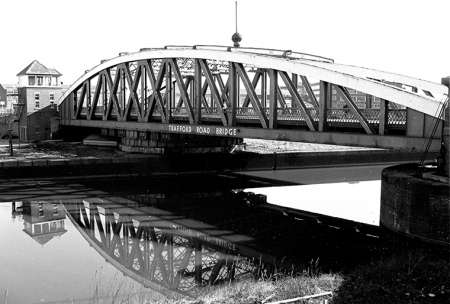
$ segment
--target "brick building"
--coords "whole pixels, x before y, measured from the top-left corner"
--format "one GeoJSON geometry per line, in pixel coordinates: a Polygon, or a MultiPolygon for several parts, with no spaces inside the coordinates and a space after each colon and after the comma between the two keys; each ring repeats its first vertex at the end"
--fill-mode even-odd
{"type": "Polygon", "coordinates": [[[19,121],[19,136],[21,141],[31,141],[49,139],[52,137],[52,123],[57,115],[56,101],[62,96],[64,89],[60,81],[62,74],[55,69],[48,68],[35,59],[21,71],[17,74],[18,80],[18,106],[17,117],[19,121]]]}
{"type": "Polygon", "coordinates": [[[64,209],[61,204],[36,201],[29,202],[23,202],[22,210],[24,230],[22,230],[37,242],[43,246],[55,237],[59,237],[67,231],[65,228],[65,221],[66,217],[64,209]]]}

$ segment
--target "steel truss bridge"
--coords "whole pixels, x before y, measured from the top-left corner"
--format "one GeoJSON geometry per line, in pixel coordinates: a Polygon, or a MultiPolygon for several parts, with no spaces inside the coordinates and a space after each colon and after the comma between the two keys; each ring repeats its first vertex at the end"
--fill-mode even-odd
{"type": "MultiPolygon", "coordinates": [[[[426,139],[431,135],[436,119],[443,121],[438,113],[448,100],[447,86],[406,76],[371,69],[339,64],[328,58],[297,52],[279,50],[196,45],[198,46],[167,46],[163,48],[142,49],[134,53],[121,53],[116,58],[104,60],[79,78],[60,99],[61,125],[68,126],[151,132],[178,133],[269,139],[388,148],[419,151],[424,149],[426,139]],[[349,92],[349,88],[380,100],[378,108],[360,108],[349,92]],[[336,97],[344,101],[345,107],[336,108],[336,97]],[[320,84],[320,90],[314,92],[312,82],[320,84]]],[[[431,150],[439,150],[439,131],[432,145],[431,150]]]]}
{"type": "Polygon", "coordinates": [[[178,295],[187,295],[194,296],[202,285],[237,279],[242,276],[256,273],[257,268],[248,257],[238,256],[237,252],[246,253],[250,256],[258,254],[251,249],[242,246],[236,247],[235,242],[248,240],[248,236],[230,235],[230,231],[221,231],[208,224],[176,216],[167,211],[148,206],[141,206],[137,203],[123,198],[108,197],[104,199],[97,198],[67,201],[63,203],[69,218],[81,234],[97,252],[122,273],[145,286],[170,297],[178,295]],[[233,243],[226,238],[233,237],[233,243]]]}

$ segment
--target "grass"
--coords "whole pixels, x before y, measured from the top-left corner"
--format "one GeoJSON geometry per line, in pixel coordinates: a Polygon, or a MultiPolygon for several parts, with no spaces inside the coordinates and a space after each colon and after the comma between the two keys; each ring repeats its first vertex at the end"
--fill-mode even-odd
{"type": "MultiPolygon", "coordinates": [[[[450,303],[450,256],[447,251],[439,255],[422,250],[413,250],[400,253],[394,253],[388,257],[375,257],[372,262],[358,267],[346,273],[319,273],[315,271],[292,276],[275,276],[261,280],[249,280],[227,284],[215,287],[208,287],[204,289],[204,293],[194,300],[184,303],[213,304],[225,304],[232,303],[241,304],[264,303],[264,300],[273,301],[289,299],[306,295],[317,294],[326,291],[333,291],[333,296],[330,302],[334,304],[353,303],[369,304],[374,303],[419,303],[450,303]]],[[[316,300],[311,300],[305,303],[322,303],[324,298],[316,300]]]]}
{"type": "Polygon", "coordinates": [[[286,278],[285,276],[279,277],[276,276],[269,279],[256,280],[250,279],[244,281],[232,282],[223,285],[217,286],[206,287],[196,299],[192,300],[185,300],[184,303],[207,304],[240,304],[263,303],[287,299],[329,291],[334,291],[339,287],[342,282],[342,278],[340,275],[326,274],[313,275],[307,274],[303,274],[286,278]]]}
{"type": "Polygon", "coordinates": [[[366,304],[377,303],[450,303],[450,264],[449,260],[450,256],[437,256],[433,254],[426,253],[421,251],[414,251],[392,256],[384,260],[379,260],[363,266],[359,267],[344,277],[343,283],[337,291],[332,303],[338,304],[343,303],[362,303],[366,304]]]}
{"type": "MultiPolygon", "coordinates": [[[[337,290],[342,282],[342,277],[339,275],[327,274],[313,274],[305,272],[305,273],[293,276],[275,275],[262,279],[256,279],[249,277],[239,281],[232,281],[224,283],[220,285],[198,287],[196,296],[192,298],[180,297],[166,296],[150,289],[146,289],[131,280],[117,277],[113,280],[105,282],[98,277],[94,279],[93,288],[91,292],[92,296],[87,299],[79,299],[74,303],[90,303],[94,304],[105,303],[119,303],[128,304],[133,303],[148,304],[248,304],[265,303],[307,295],[315,294],[327,291],[333,291],[337,290]]],[[[320,303],[318,302],[307,302],[310,303],[320,303]]]]}
{"type": "Polygon", "coordinates": [[[96,279],[99,285],[107,285],[102,288],[96,285],[92,297],[84,303],[139,303],[148,304],[152,303],[173,304],[258,304],[267,303],[331,291],[333,295],[305,301],[301,303],[324,303],[325,298],[331,304],[353,303],[360,304],[383,303],[406,303],[450,303],[450,255],[446,252],[438,254],[434,252],[421,249],[407,250],[399,252],[395,251],[385,256],[373,256],[372,261],[345,272],[325,273],[314,263],[301,273],[280,274],[260,277],[259,279],[249,276],[242,280],[226,282],[220,285],[197,287],[193,298],[165,296],[150,289],[146,289],[131,280],[123,281],[115,279],[110,282],[96,279]]]}

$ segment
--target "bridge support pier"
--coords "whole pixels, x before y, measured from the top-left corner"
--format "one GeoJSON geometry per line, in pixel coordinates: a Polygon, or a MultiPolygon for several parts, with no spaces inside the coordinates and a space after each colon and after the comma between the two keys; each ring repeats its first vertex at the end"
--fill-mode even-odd
{"type": "MultiPolygon", "coordinates": [[[[445,119],[442,138],[441,160],[436,168],[420,168],[415,164],[396,166],[384,169],[382,175],[380,225],[398,233],[425,241],[440,244],[450,248],[450,178],[449,174],[450,164],[450,107],[448,103],[445,112],[445,119]]],[[[450,88],[450,77],[442,78],[442,83],[450,88]]]]}
{"type": "Polygon", "coordinates": [[[160,154],[177,153],[228,153],[235,145],[243,143],[241,138],[210,136],[202,136],[187,134],[174,134],[153,132],[122,130],[102,129],[102,135],[119,137],[119,147],[122,151],[136,153],[160,154]]]}

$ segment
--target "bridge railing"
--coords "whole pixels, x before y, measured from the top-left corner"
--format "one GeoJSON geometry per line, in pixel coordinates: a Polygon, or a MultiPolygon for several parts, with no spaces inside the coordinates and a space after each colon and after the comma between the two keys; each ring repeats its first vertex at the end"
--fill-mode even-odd
{"type": "MultiPolygon", "coordinates": [[[[359,124],[356,114],[349,109],[329,109],[327,115],[327,120],[331,125],[336,126],[343,126],[351,124],[359,124]]],[[[392,127],[399,128],[406,128],[407,110],[405,109],[387,109],[388,115],[388,119],[387,124],[392,127]]],[[[360,113],[365,117],[368,123],[375,126],[379,124],[380,120],[380,109],[359,109],[360,113]]]]}
{"type": "MultiPolygon", "coordinates": [[[[358,119],[355,113],[349,109],[342,108],[338,108],[336,109],[328,109],[327,114],[327,121],[331,122],[346,123],[358,123],[358,119]]],[[[373,118],[371,122],[371,119],[365,115],[368,114],[373,114],[374,111],[366,111],[362,109],[360,109],[361,114],[365,116],[369,123],[373,122],[373,118]]]]}
{"type": "MultiPolygon", "coordinates": [[[[359,121],[355,113],[349,109],[341,108],[327,109],[327,122],[334,127],[359,127],[359,121]]],[[[387,109],[387,125],[396,129],[402,129],[406,128],[407,114],[407,109],[387,109]]],[[[303,112],[300,108],[282,108],[277,110],[278,119],[282,121],[294,121],[305,122],[305,118],[303,112]]],[[[242,120],[258,120],[258,110],[251,107],[241,107],[236,109],[236,118],[242,120]]],[[[359,112],[365,117],[370,125],[377,126],[380,120],[380,109],[359,109],[359,112]]],[[[201,112],[203,117],[215,118],[220,119],[220,110],[216,107],[202,108],[201,112]]],[[[171,116],[181,118],[187,118],[188,114],[187,109],[183,107],[179,107],[171,109],[171,116]]],[[[318,122],[319,118],[319,111],[314,108],[306,108],[313,121],[318,122]]],[[[104,106],[97,106],[95,110],[95,115],[102,116],[105,110],[104,106]]],[[[80,115],[85,118],[88,112],[86,107],[82,107],[80,115]]],[[[130,112],[131,117],[137,117],[136,109],[132,108],[130,112]]],[[[268,118],[270,117],[270,112],[269,108],[265,108],[265,113],[268,118]]],[[[154,117],[159,117],[159,113],[154,113],[154,117]]],[[[226,113],[231,109],[225,109],[226,113]]]]}
{"type": "Polygon", "coordinates": [[[405,128],[406,128],[407,116],[407,110],[405,109],[393,109],[388,111],[388,125],[393,126],[401,126],[405,128]]]}
{"type": "MultiPolygon", "coordinates": [[[[195,45],[191,46],[187,45],[168,45],[163,48],[166,49],[188,49],[211,50],[216,50],[234,52],[238,52],[251,53],[270,56],[282,57],[295,60],[309,60],[326,62],[330,63],[334,63],[334,59],[318,55],[307,53],[294,51],[290,50],[286,50],[266,48],[246,47],[235,47],[219,45],[195,45]]],[[[145,50],[149,50],[148,47],[140,50],[142,51],[145,50]]]]}
{"type": "MultiPolygon", "coordinates": [[[[339,126],[343,127],[353,125],[359,125],[359,121],[355,113],[349,109],[337,108],[327,110],[327,121],[333,126],[339,126]]],[[[402,128],[406,127],[407,111],[406,109],[388,109],[388,119],[387,123],[392,127],[402,128]]],[[[306,121],[302,110],[298,108],[285,108],[277,110],[277,115],[280,120],[297,121],[306,121]]],[[[253,120],[258,120],[258,111],[251,107],[241,107],[236,110],[237,111],[236,115],[238,119],[253,120]]],[[[375,126],[379,124],[380,109],[359,109],[360,113],[367,119],[368,123],[375,126]]],[[[202,109],[202,115],[212,117],[219,117],[220,113],[218,108],[214,107],[215,108],[202,109]]],[[[317,122],[319,118],[319,111],[314,108],[308,108],[307,111],[312,119],[317,122]]],[[[172,109],[172,114],[175,116],[186,116],[187,112],[185,108],[172,109]]],[[[270,117],[270,112],[268,108],[265,108],[266,117],[270,117]]]]}

